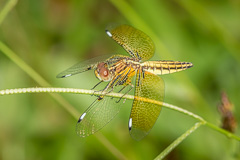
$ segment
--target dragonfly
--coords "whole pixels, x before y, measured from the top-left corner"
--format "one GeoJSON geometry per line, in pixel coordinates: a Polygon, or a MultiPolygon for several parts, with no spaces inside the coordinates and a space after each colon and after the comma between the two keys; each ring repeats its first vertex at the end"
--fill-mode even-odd
{"type": "Polygon", "coordinates": [[[125,100],[124,96],[134,89],[134,99],[132,103],[131,113],[128,124],[129,131],[132,138],[138,141],[147,136],[158,118],[161,111],[164,98],[164,81],[159,75],[169,74],[185,70],[193,66],[192,62],[184,62],[168,60],[148,61],[155,54],[155,47],[153,42],[149,36],[143,32],[129,25],[118,25],[109,27],[106,30],[106,34],[121,46],[130,56],[119,55],[95,57],[95,58],[82,62],[78,63],[57,75],[57,78],[63,78],[72,76],[90,70],[94,70],[95,76],[100,80],[98,84],[94,86],[94,88],[103,82],[108,82],[106,86],[101,90],[97,91],[100,95],[86,110],[80,117],[76,126],[76,133],[81,137],[86,137],[95,133],[101,129],[113,119],[119,112],[125,100]],[[120,98],[112,97],[107,95],[113,92],[121,93],[124,95],[120,98]],[[160,102],[157,104],[153,103],[144,100],[144,98],[154,100],[160,102]]]}

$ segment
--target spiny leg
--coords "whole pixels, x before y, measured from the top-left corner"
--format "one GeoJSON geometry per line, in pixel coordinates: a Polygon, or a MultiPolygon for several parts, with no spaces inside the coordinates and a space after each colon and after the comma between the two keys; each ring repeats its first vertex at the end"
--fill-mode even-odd
{"type": "MultiPolygon", "coordinates": [[[[122,95],[124,96],[120,96],[122,97],[117,101],[115,102],[118,103],[119,103],[123,97],[129,93],[134,87],[134,85],[130,84],[129,84],[131,87],[127,92],[122,95]]],[[[126,88],[126,87],[126,86],[121,89],[122,90],[126,88]]]]}
{"type": "Polygon", "coordinates": [[[102,83],[103,81],[102,80],[95,85],[94,86],[91,90],[95,89],[98,85],[102,83]]]}

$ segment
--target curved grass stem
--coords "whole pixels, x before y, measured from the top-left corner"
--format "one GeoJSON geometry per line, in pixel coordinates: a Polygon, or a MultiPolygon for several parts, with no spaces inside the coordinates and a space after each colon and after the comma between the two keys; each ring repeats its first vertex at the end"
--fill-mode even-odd
{"type": "Polygon", "coordinates": [[[4,20],[5,19],[7,15],[17,3],[18,0],[9,0],[3,8],[1,12],[0,13],[0,26],[4,20]]]}
{"type": "Polygon", "coordinates": [[[206,124],[203,122],[196,122],[198,123],[194,123],[196,124],[192,127],[179,137],[163,151],[154,159],[156,160],[160,160],[162,159],[175,148],[186,138],[197,129],[202,125],[206,124]]]}
{"type": "MultiPolygon", "coordinates": [[[[225,135],[230,138],[236,139],[236,140],[240,141],[240,137],[233,134],[203,119],[202,117],[191,112],[171,104],[165,103],[158,101],[142,97],[138,97],[130,95],[124,95],[120,93],[109,93],[105,95],[107,96],[121,98],[121,97],[127,99],[133,100],[134,98],[136,99],[140,99],[145,102],[152,103],[159,105],[163,105],[162,106],[179,112],[189,116],[199,121],[203,124],[225,135]]],[[[80,94],[95,95],[97,96],[105,93],[101,92],[95,92],[94,90],[90,90],[73,88],[48,88],[40,87],[37,87],[33,88],[22,88],[12,89],[0,90],[0,95],[20,94],[25,93],[67,93],[80,94]]]]}
{"type": "MultiPolygon", "coordinates": [[[[192,133],[197,130],[200,126],[205,125],[225,135],[230,138],[240,141],[240,137],[233,134],[205,120],[201,117],[193,113],[176,106],[170,104],[157,101],[141,97],[136,97],[129,95],[124,95],[124,98],[129,99],[135,99],[139,98],[143,101],[150,103],[154,103],[179,112],[187,115],[199,121],[191,128],[178,138],[161,153],[155,159],[162,159],[178,145],[187,137],[192,133]]],[[[77,119],[79,115],[75,108],[68,103],[65,99],[58,94],[52,94],[55,93],[69,93],[82,94],[97,95],[101,94],[92,90],[88,90],[71,88],[37,88],[28,88],[12,89],[0,90],[0,95],[18,94],[27,93],[50,93],[51,96],[68,111],[71,115],[77,119]]],[[[122,0],[123,1],[109,0],[120,12],[123,15],[131,22],[137,25],[141,25],[142,29],[146,30],[157,44],[157,49],[162,53],[166,55],[171,56],[171,54],[167,48],[162,42],[154,33],[144,20],[140,17],[136,11],[126,1],[122,0]]],[[[28,65],[10,49],[4,44],[5,43],[0,42],[0,50],[32,78],[41,86],[50,86],[50,84],[40,75],[28,65]]],[[[222,42],[233,54],[239,61],[239,55],[238,57],[235,50],[239,49],[236,40],[229,36],[228,32],[224,31],[218,24],[211,24],[216,30],[218,36],[222,42]]],[[[126,159],[122,153],[114,146],[103,136],[97,136],[100,142],[107,147],[109,151],[119,159],[126,159]]],[[[15,5],[18,0],[9,0],[3,8],[0,14],[0,25],[15,5]]],[[[191,85],[194,90],[196,95],[201,99],[203,99],[199,93],[196,88],[191,82],[191,81],[185,78],[191,85]]],[[[122,94],[115,93],[111,93],[106,96],[118,97],[122,97],[122,94]]],[[[183,5],[191,14],[191,7],[183,5]]],[[[198,19],[199,15],[192,14],[198,19]]],[[[200,18],[199,21],[203,21],[200,18]]],[[[205,25],[208,27],[208,24],[205,25]]]]}
{"type": "MultiPolygon", "coordinates": [[[[52,96],[56,101],[58,103],[68,112],[76,119],[78,119],[80,114],[79,113],[71,104],[60,95],[56,94],[51,94],[57,92],[57,90],[49,90],[46,88],[26,88],[24,89],[2,90],[0,94],[1,95],[13,94],[24,93],[45,93],[50,93],[51,98],[52,96]]],[[[9,48],[3,43],[0,40],[0,51],[7,56],[11,60],[16,64],[34,80],[41,86],[50,86],[50,84],[39,74],[32,68],[27,64],[9,48]]],[[[111,153],[118,159],[123,159],[121,158],[125,156],[112,144],[110,148],[109,142],[110,143],[106,138],[104,140],[100,139],[103,137],[97,137],[99,140],[109,151],[111,153]],[[117,150],[118,152],[115,151],[117,150]],[[118,156],[121,155],[120,157],[118,156]]]]}

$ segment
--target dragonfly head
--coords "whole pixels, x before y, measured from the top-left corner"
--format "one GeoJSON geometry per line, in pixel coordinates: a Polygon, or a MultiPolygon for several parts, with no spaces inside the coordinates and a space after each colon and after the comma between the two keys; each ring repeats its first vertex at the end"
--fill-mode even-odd
{"type": "Polygon", "coordinates": [[[106,81],[104,82],[112,80],[112,76],[108,68],[106,63],[102,62],[98,64],[96,69],[95,72],[96,77],[101,81],[106,81]]]}

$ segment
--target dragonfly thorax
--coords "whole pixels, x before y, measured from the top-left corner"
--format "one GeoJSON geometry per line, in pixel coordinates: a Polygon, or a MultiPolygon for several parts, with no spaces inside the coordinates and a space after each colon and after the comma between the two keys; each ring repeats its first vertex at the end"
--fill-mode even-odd
{"type": "Polygon", "coordinates": [[[94,70],[95,76],[101,81],[93,87],[93,89],[99,84],[104,81],[109,83],[101,90],[99,90],[97,98],[80,117],[77,124],[76,129],[77,134],[81,137],[85,137],[95,133],[102,128],[116,116],[125,100],[125,96],[134,88],[134,99],[132,103],[131,115],[130,116],[128,126],[132,138],[139,141],[140,140],[149,133],[159,116],[163,104],[164,96],[164,81],[158,75],[168,74],[185,70],[193,66],[191,62],[165,61],[148,61],[154,54],[155,49],[154,44],[150,37],[143,32],[128,25],[121,25],[119,26],[112,26],[106,29],[106,34],[123,47],[128,52],[130,56],[118,55],[98,57],[79,64],[77,64],[59,74],[57,77],[62,78],[67,77],[90,70],[94,70]],[[122,97],[114,97],[109,94],[110,92],[121,93],[122,97]]]}
{"type": "Polygon", "coordinates": [[[101,81],[106,81],[104,82],[112,80],[112,75],[109,70],[107,64],[103,62],[102,62],[98,64],[96,69],[95,72],[96,77],[101,81]]]}

